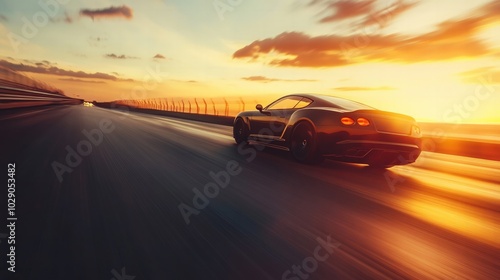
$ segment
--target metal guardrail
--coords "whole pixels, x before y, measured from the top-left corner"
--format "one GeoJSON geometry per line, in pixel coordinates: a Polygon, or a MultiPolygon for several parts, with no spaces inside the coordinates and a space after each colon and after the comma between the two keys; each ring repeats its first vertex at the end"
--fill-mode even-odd
{"type": "Polygon", "coordinates": [[[0,86],[0,109],[8,109],[26,107],[49,105],[64,104],[73,104],[75,105],[83,103],[83,100],[79,99],[75,99],[64,95],[59,94],[33,90],[29,89],[24,89],[12,87],[4,86],[0,86]]]}
{"type": "Polygon", "coordinates": [[[4,86],[0,86],[0,94],[3,94],[7,92],[15,92],[19,94],[25,95],[36,96],[48,96],[60,98],[71,99],[71,98],[64,95],[59,94],[33,90],[28,89],[24,89],[13,87],[4,86]]]}

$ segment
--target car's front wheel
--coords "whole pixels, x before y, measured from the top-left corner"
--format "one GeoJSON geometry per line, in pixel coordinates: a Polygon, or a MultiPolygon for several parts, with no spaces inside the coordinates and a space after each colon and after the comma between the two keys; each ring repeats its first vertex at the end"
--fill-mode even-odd
{"type": "Polygon", "coordinates": [[[293,158],[299,162],[312,164],[322,162],[323,157],[318,154],[317,149],[317,143],[315,132],[313,126],[309,123],[304,121],[297,124],[293,131],[290,148],[293,158]]]}
{"type": "Polygon", "coordinates": [[[249,130],[247,126],[241,118],[238,118],[235,123],[233,127],[233,136],[235,140],[236,143],[239,144],[243,142],[248,142],[249,130]]]}

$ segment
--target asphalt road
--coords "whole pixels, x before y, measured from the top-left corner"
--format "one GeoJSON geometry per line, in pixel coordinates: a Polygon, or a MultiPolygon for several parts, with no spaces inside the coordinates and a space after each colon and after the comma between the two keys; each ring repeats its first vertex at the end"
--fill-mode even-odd
{"type": "MultiPolygon", "coordinates": [[[[15,273],[7,271],[8,231],[4,225],[0,226],[1,279],[295,279],[498,279],[500,272],[500,166],[498,162],[425,152],[413,166],[395,167],[387,171],[329,161],[317,166],[302,165],[291,160],[287,153],[279,151],[257,151],[255,147],[237,147],[232,140],[230,127],[87,107],[63,106],[16,110],[5,110],[0,113],[2,174],[7,182],[7,163],[15,163],[15,273]]],[[[1,223],[7,224],[7,185],[1,199],[1,223]]]]}

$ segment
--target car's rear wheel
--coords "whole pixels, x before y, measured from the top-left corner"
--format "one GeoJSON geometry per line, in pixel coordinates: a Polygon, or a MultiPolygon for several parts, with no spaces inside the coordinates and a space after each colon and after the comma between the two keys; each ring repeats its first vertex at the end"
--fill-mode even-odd
{"type": "Polygon", "coordinates": [[[233,127],[233,136],[235,140],[236,143],[239,144],[243,142],[248,142],[249,132],[249,130],[247,126],[241,118],[238,118],[235,123],[233,127]]]}
{"type": "Polygon", "coordinates": [[[318,154],[317,149],[317,142],[315,132],[313,126],[307,122],[304,121],[297,124],[294,129],[292,135],[290,148],[293,158],[299,162],[312,164],[322,162],[323,157],[318,154]]]}

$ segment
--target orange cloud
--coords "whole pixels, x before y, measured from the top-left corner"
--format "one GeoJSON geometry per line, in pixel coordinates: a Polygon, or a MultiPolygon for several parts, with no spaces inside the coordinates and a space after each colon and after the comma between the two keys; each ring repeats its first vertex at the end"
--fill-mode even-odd
{"type": "Polygon", "coordinates": [[[238,50],[233,54],[233,58],[250,58],[253,60],[258,60],[260,56],[274,52],[293,56],[296,58],[275,59],[270,62],[271,65],[286,66],[313,67],[338,66],[349,64],[342,56],[339,50],[334,48],[344,41],[344,38],[336,35],[312,37],[300,32],[285,32],[275,37],[257,41],[238,50]]]}
{"type": "Polygon", "coordinates": [[[393,20],[398,16],[415,6],[418,2],[407,2],[399,0],[391,5],[383,9],[374,11],[369,14],[365,16],[358,26],[362,27],[365,26],[378,24],[381,27],[385,27],[389,22],[393,20]]]}
{"type": "Polygon", "coordinates": [[[351,18],[370,13],[374,8],[375,0],[352,1],[346,0],[339,1],[329,1],[326,8],[331,11],[331,15],[324,17],[320,20],[321,23],[325,23],[330,22],[351,18]]]}
{"type": "Polygon", "coordinates": [[[250,77],[246,77],[240,78],[247,81],[258,82],[268,83],[269,82],[279,82],[277,81],[286,82],[314,82],[318,80],[306,79],[282,79],[270,78],[263,76],[248,76],[250,77]]]}
{"type": "Polygon", "coordinates": [[[275,66],[314,67],[335,67],[359,63],[387,61],[388,62],[408,63],[449,60],[460,58],[478,57],[491,54],[494,50],[476,36],[485,26],[500,20],[500,1],[494,1],[480,8],[467,18],[444,21],[435,28],[432,32],[415,36],[409,36],[400,34],[388,35],[378,35],[374,34],[345,36],[331,35],[317,36],[313,37],[300,32],[285,32],[275,37],[256,41],[238,50],[233,54],[233,58],[241,59],[246,58],[252,61],[264,60],[269,64],[275,66]]]}
{"type": "MultiPolygon", "coordinates": [[[[310,6],[324,6],[324,11],[329,15],[322,16],[319,22],[322,23],[329,23],[349,19],[356,19],[361,17],[361,20],[356,24],[359,26],[378,24],[382,27],[399,15],[416,5],[416,2],[409,2],[405,0],[399,0],[384,8],[380,9],[376,8],[377,0],[360,0],[356,1],[344,0],[314,0],[309,3],[310,6]]],[[[386,2],[379,1],[382,6],[386,2]]]]}
{"type": "Polygon", "coordinates": [[[93,20],[96,18],[122,17],[126,19],[130,19],[133,17],[133,13],[132,9],[127,6],[123,5],[124,6],[117,7],[113,6],[108,8],[91,10],[92,9],[84,9],[80,10],[80,15],[89,17],[93,20]]]}
{"type": "Polygon", "coordinates": [[[67,78],[62,78],[58,80],[65,81],[80,83],[84,83],[99,84],[106,83],[103,81],[86,80],[82,79],[68,78],[67,78]]]}
{"type": "Polygon", "coordinates": [[[152,58],[157,59],[166,59],[166,57],[160,54],[157,54],[152,58]]]}
{"type": "Polygon", "coordinates": [[[496,14],[496,15],[500,14],[500,1],[498,0],[494,0],[490,2],[479,8],[477,12],[479,14],[483,13],[485,14],[489,14],[493,15],[496,14]]]}

